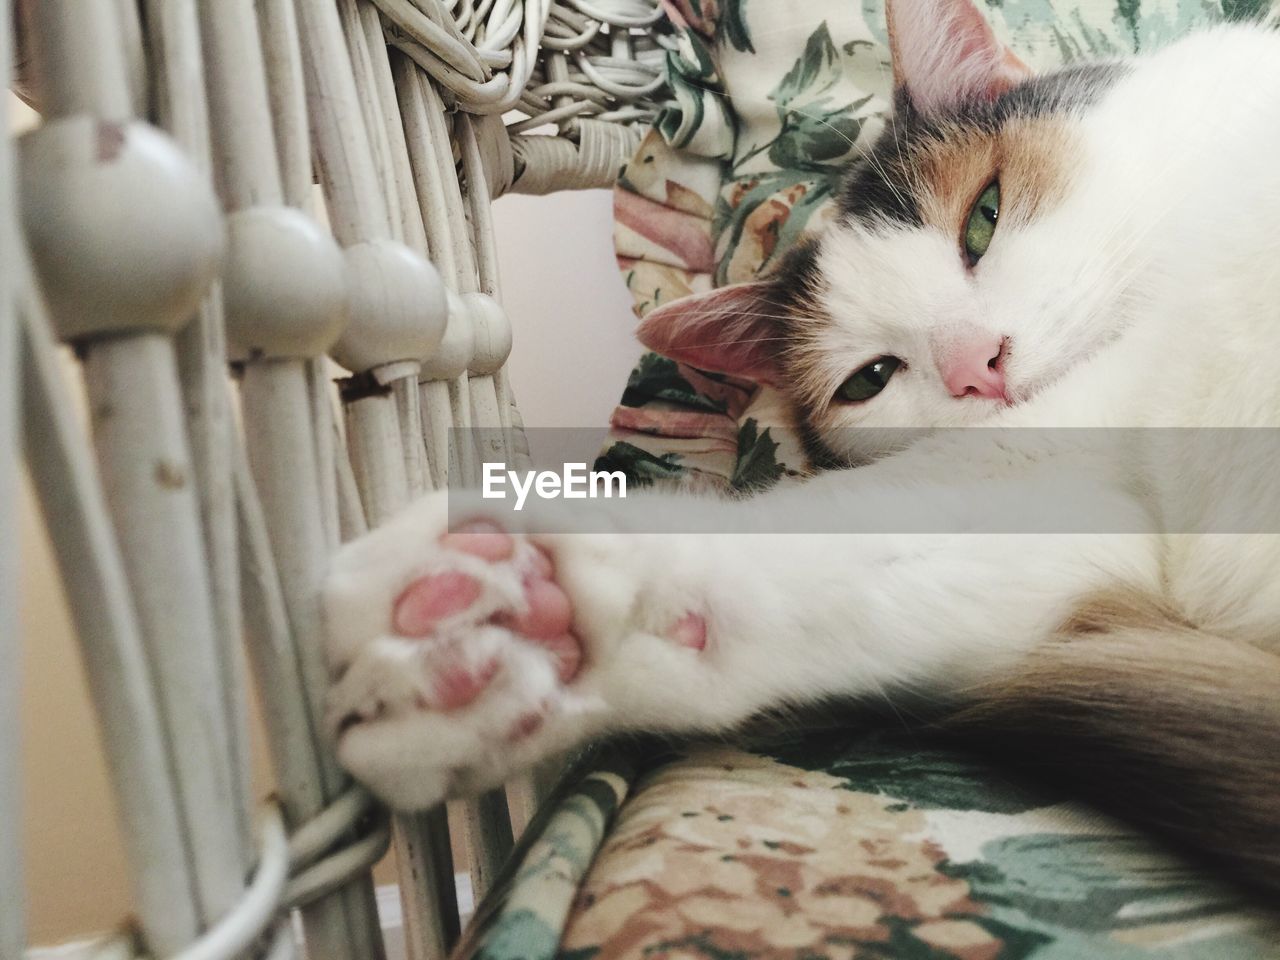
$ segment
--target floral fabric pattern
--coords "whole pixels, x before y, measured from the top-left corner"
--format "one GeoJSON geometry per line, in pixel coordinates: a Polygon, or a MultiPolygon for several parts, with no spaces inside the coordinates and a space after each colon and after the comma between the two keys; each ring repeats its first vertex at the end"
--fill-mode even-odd
{"type": "Polygon", "coordinates": [[[704,958],[708,960],[832,960],[848,958],[1114,960],[1242,960],[1280,956],[1280,917],[1250,906],[1238,893],[1205,882],[1195,869],[1110,820],[1067,804],[965,756],[924,747],[904,736],[833,734],[745,751],[705,747],[657,767],[637,784],[578,893],[558,954],[562,960],[704,958]]]}
{"type": "Polygon", "coordinates": [[[456,957],[498,960],[1074,960],[1267,960],[1280,957],[1280,914],[1213,880],[1140,834],[977,758],[922,742],[907,732],[827,732],[758,743],[750,750],[694,745],[675,754],[639,747],[605,749],[587,774],[569,778],[561,798],[530,828],[507,874],[490,894],[456,957]]]}

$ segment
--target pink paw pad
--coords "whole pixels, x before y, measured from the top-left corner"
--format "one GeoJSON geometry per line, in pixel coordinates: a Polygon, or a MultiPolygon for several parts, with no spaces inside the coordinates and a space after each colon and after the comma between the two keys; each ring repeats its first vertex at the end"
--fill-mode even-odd
{"type": "Polygon", "coordinates": [[[447,572],[417,579],[408,585],[396,601],[393,610],[393,627],[399,635],[411,637],[426,637],[440,621],[465,610],[481,595],[481,585],[473,577],[457,572],[447,572]]]}
{"type": "Polygon", "coordinates": [[[503,618],[503,622],[512,629],[531,639],[538,640],[549,640],[565,634],[571,625],[572,613],[570,602],[565,591],[549,579],[542,579],[531,576],[525,579],[524,592],[526,608],[522,613],[503,618]]]}
{"type": "MultiPolygon", "coordinates": [[[[572,629],[573,611],[569,595],[554,579],[554,563],[546,551],[539,548],[531,550],[523,559],[524,608],[516,612],[497,613],[490,621],[519,634],[521,638],[545,649],[553,658],[557,675],[562,684],[572,681],[581,670],[584,657],[582,644],[572,629]]],[[[394,603],[392,615],[393,629],[403,637],[429,638],[441,621],[465,611],[479,599],[484,587],[475,577],[455,571],[421,577],[408,585],[394,603]]],[[[483,520],[466,523],[439,538],[441,546],[498,565],[516,560],[517,540],[492,522],[483,520]]],[[[496,661],[477,672],[458,667],[445,667],[436,678],[432,696],[436,702],[419,704],[424,709],[456,710],[473,702],[489,683],[499,667],[496,661]]]]}
{"type": "Polygon", "coordinates": [[[701,615],[693,612],[689,612],[679,619],[668,632],[667,637],[674,642],[682,646],[697,650],[703,650],[707,642],[707,626],[705,618],[701,615]]]}
{"type": "Polygon", "coordinates": [[[532,568],[525,578],[524,589],[526,608],[521,614],[500,619],[507,626],[548,651],[555,659],[558,678],[563,683],[571,682],[580,670],[583,660],[582,643],[572,631],[572,605],[567,593],[551,578],[553,571],[550,559],[543,551],[537,550],[532,568]]]}

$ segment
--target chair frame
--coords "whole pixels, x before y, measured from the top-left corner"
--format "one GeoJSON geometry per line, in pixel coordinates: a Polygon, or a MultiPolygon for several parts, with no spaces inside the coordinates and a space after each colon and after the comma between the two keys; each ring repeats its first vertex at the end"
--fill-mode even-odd
{"type": "MultiPolygon", "coordinates": [[[[0,67],[42,115],[39,127],[0,146],[0,635],[7,663],[18,662],[15,462],[23,449],[70,601],[128,853],[137,921],[93,955],[217,960],[298,957],[289,913],[299,910],[310,957],[361,960],[384,956],[369,870],[392,844],[398,857],[409,957],[441,958],[460,935],[449,831],[465,831],[474,891],[482,896],[519,833],[510,808],[530,809],[547,785],[535,776],[452,811],[390,817],[334,762],[324,732],[325,668],[318,589],[328,554],[425,491],[476,479],[481,458],[527,462],[527,446],[505,368],[513,332],[501,305],[490,205],[500,194],[609,186],[663,101],[667,38],[657,0],[25,0],[0,11],[0,67]],[[248,725],[251,681],[258,690],[277,788],[265,802],[252,795],[248,725]],[[74,346],[82,383],[68,383],[61,344],[74,346]],[[80,386],[89,405],[88,430],[75,414],[80,386]],[[350,372],[334,390],[334,361],[350,372]]],[[[7,891],[21,890],[18,675],[11,669],[0,678],[0,873],[7,891]]],[[[25,946],[23,899],[0,896],[0,957],[20,957],[25,946]]]]}

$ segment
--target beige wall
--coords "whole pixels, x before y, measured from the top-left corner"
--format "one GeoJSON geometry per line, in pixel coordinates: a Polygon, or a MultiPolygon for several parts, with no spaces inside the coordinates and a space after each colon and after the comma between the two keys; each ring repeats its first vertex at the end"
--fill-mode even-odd
{"type": "MultiPolygon", "coordinates": [[[[20,506],[22,516],[25,827],[31,941],[44,944],[108,929],[130,911],[123,853],[75,643],[37,508],[28,487],[20,506]]],[[[512,364],[512,382],[529,426],[603,426],[638,350],[631,338],[627,297],[617,276],[608,244],[611,212],[609,194],[597,191],[551,198],[508,197],[496,205],[504,286],[515,329],[516,346],[512,364]],[[566,369],[566,355],[575,361],[566,369]]],[[[384,867],[379,879],[390,881],[394,873],[384,867]]]]}
{"type": "Polygon", "coordinates": [[[106,769],[95,739],[85,683],[58,581],[54,575],[48,546],[30,488],[24,485],[21,513],[23,575],[22,587],[24,640],[23,681],[24,792],[30,935],[33,942],[43,943],[72,934],[109,928],[129,907],[124,881],[124,862],[106,781],[106,769]]]}

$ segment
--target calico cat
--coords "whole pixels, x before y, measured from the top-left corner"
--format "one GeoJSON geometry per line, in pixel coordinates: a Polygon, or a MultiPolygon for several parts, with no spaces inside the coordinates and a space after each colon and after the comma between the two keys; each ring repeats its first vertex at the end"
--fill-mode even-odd
{"type": "Polygon", "coordinates": [[[1280,535],[1239,529],[1235,510],[1275,490],[1278,464],[1249,438],[1280,421],[1280,33],[1256,25],[1213,28],[1144,58],[1035,75],[999,42],[970,0],[896,0],[888,8],[897,103],[878,143],[851,165],[837,218],[770,278],[671,303],[646,317],[639,338],[665,356],[774,386],[787,400],[816,460],[833,469],[746,500],[712,500],[669,492],[514,514],[483,500],[452,511],[475,519],[450,531],[447,494],[433,494],[338,554],[324,588],[334,682],[330,718],[341,762],[395,807],[419,808],[495,785],[523,767],[596,736],[619,731],[727,731],[763,710],[847,697],[910,694],[938,708],[943,728],[966,732],[1007,758],[1043,758],[1077,790],[1228,863],[1234,876],[1280,891],[1280,535]],[[1044,504],[1010,494],[1037,477],[1107,510],[1109,528],[1018,535],[1044,504]],[[1101,462],[1079,451],[1074,432],[1014,428],[1137,429],[1101,462]],[[874,532],[877,518],[907,502],[928,516],[923,532],[874,532]],[[737,534],[646,533],[651,509],[737,534]],[[849,519],[849,532],[788,536],[787,521],[816,513],[849,519]],[[1185,428],[1229,428],[1213,458],[1177,438],[1185,428]],[[1000,533],[972,512],[993,494],[1013,515],[1000,533]],[[954,426],[1008,429],[1000,443],[975,446],[954,426]]]}

